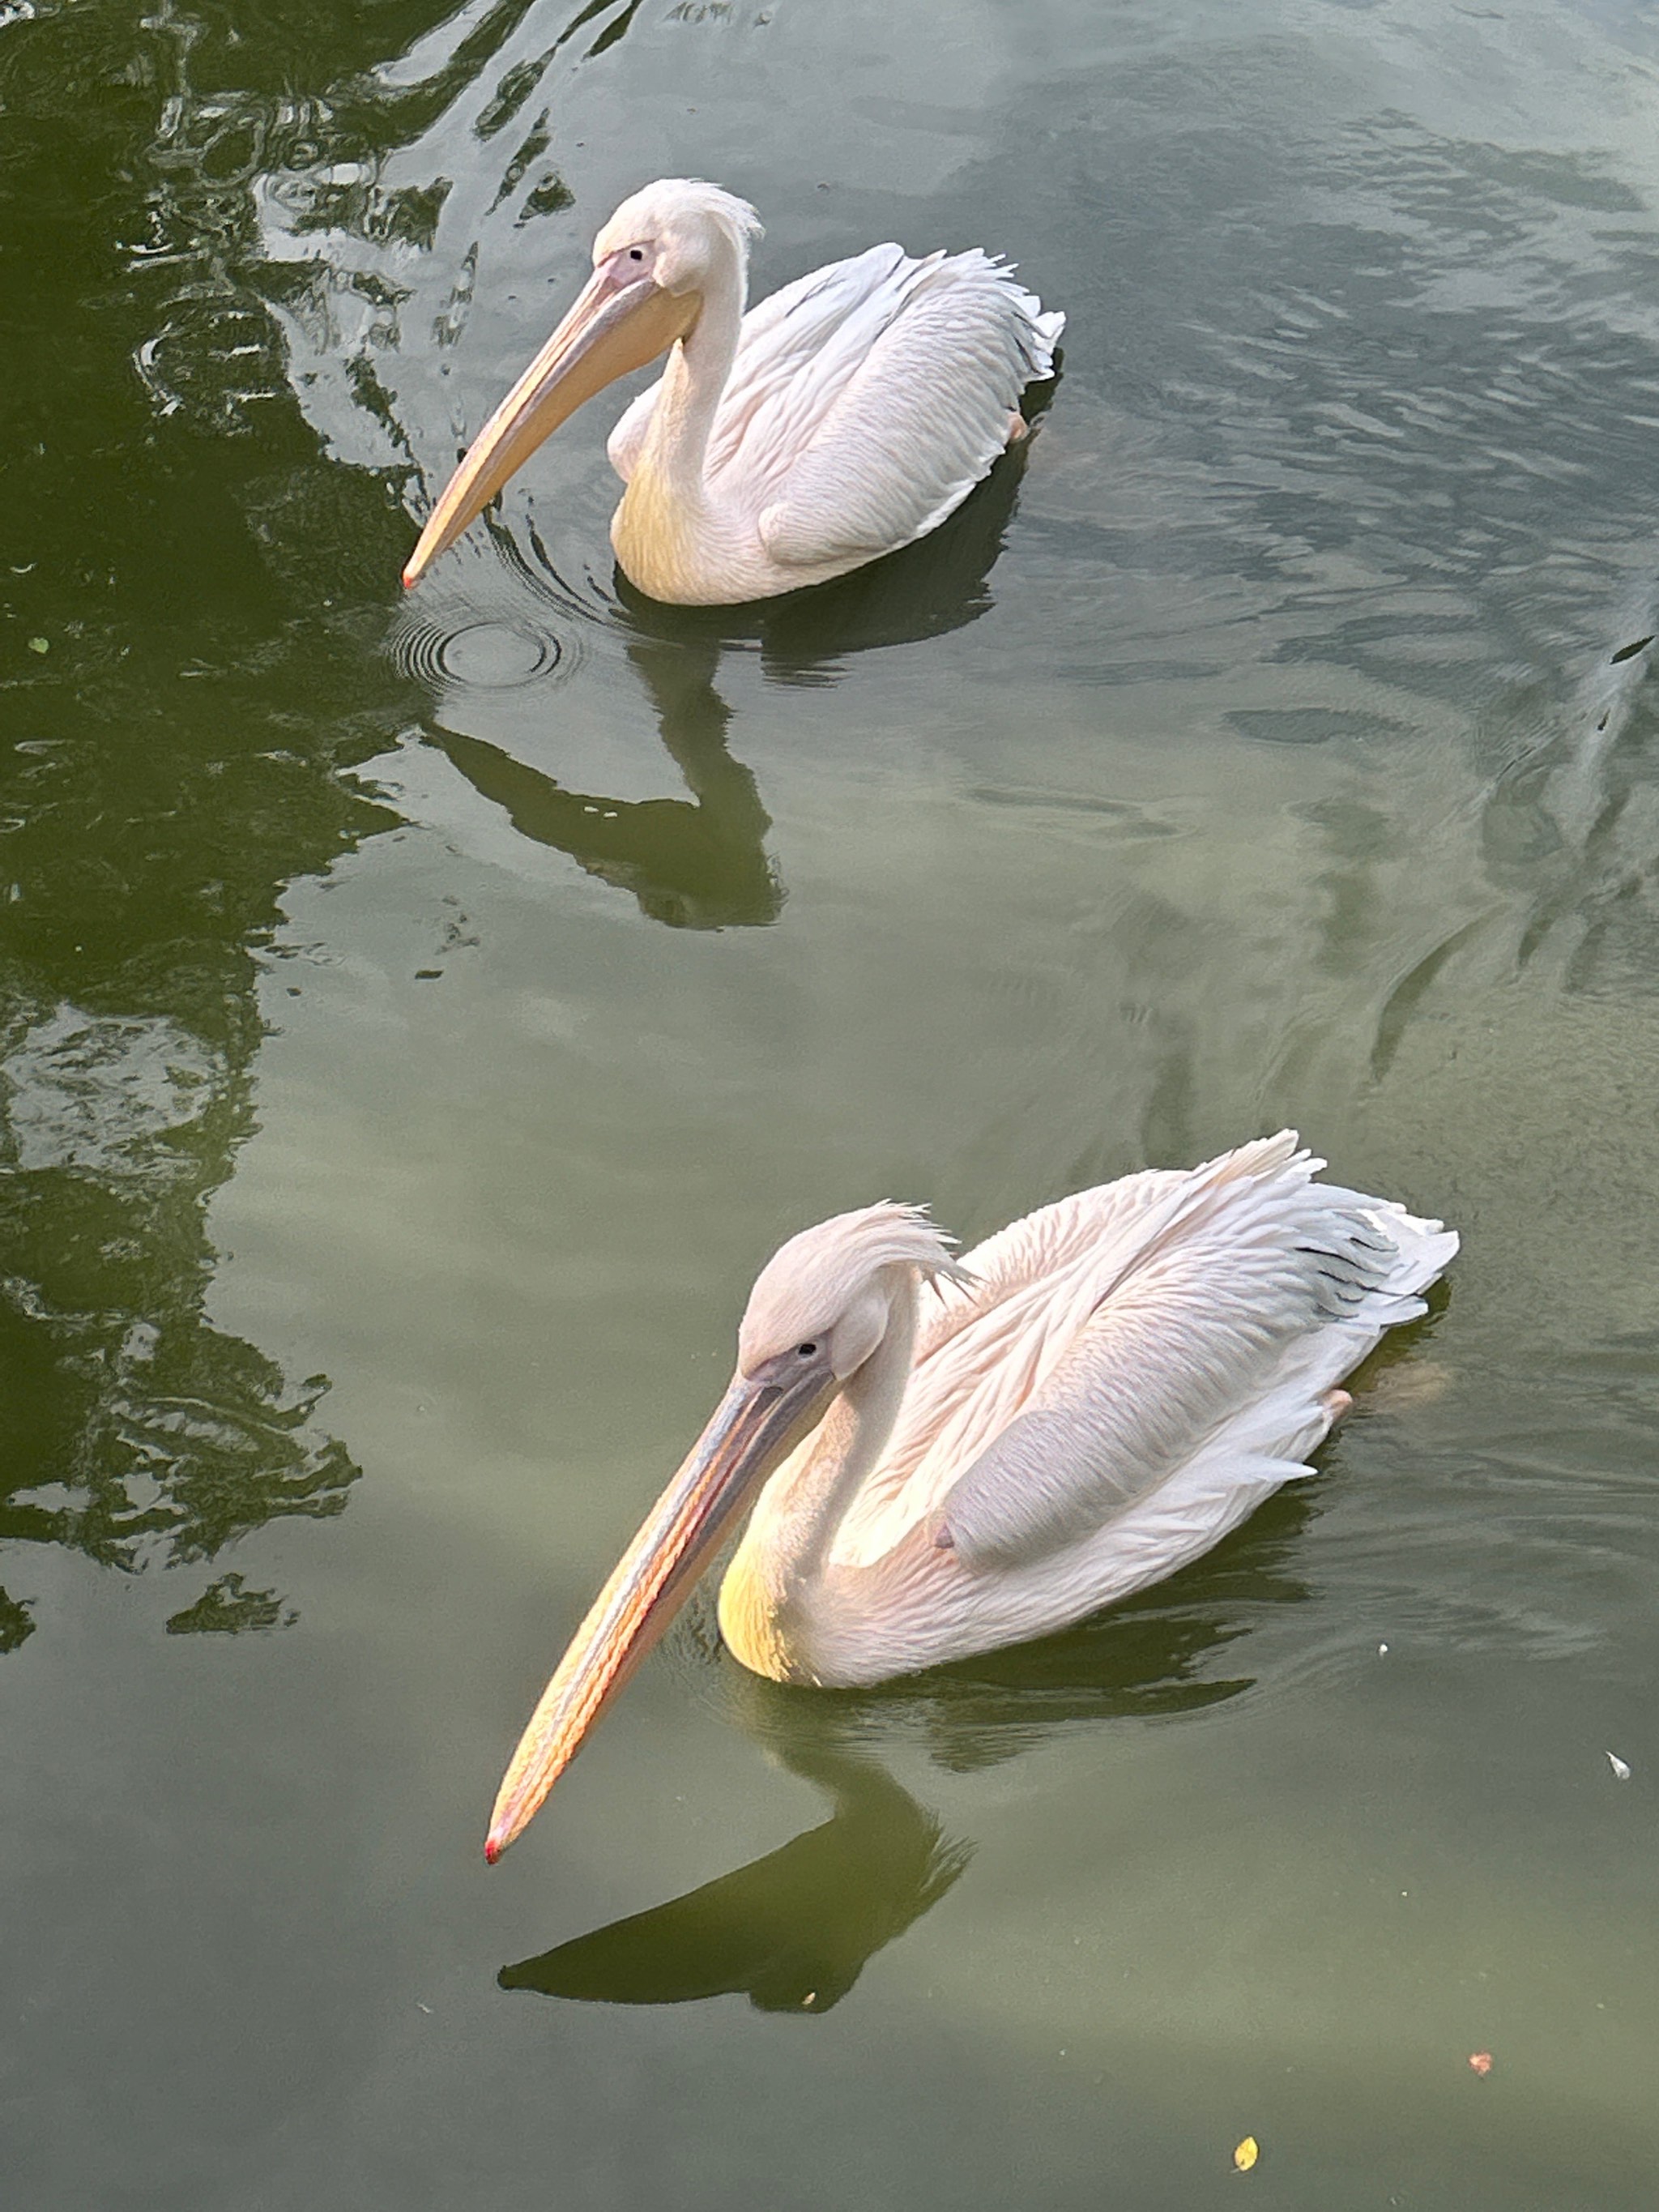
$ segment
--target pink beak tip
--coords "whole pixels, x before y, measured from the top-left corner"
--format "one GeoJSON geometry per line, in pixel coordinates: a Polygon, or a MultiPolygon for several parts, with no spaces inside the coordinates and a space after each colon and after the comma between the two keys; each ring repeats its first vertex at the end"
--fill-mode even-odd
{"type": "Polygon", "coordinates": [[[496,1863],[501,1855],[502,1845],[493,1834],[485,1840],[484,1855],[487,1863],[492,1865],[496,1863]]]}

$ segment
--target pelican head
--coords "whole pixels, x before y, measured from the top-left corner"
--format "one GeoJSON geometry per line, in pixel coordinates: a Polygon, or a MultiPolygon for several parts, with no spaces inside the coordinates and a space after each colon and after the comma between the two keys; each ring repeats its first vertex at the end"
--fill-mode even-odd
{"type": "Polygon", "coordinates": [[[821,1346],[836,1383],[844,1383],[866,1363],[884,1334],[895,1291],[908,1270],[915,1269],[927,1279],[950,1279],[961,1273],[951,1256],[951,1241],[921,1208],[885,1201],[836,1216],[798,1233],[781,1247],[757,1277],[739,1327],[738,1376],[752,1373],[793,1346],[799,1352],[808,1340],[821,1346]]]}
{"type": "Polygon", "coordinates": [[[739,1328],[738,1365],[720,1405],[624,1554],[572,1640],[520,1742],[496,1798],[484,1851],[491,1863],[522,1832],[607,1705],[665,1630],[720,1543],[780,1462],[821,1419],[838,1392],[853,1388],[885,1338],[900,1300],[913,1297],[916,1283],[958,1278],[948,1239],[921,1208],[886,1202],[834,1218],[792,1237],[769,1261],[756,1282],[739,1328]]]}
{"type": "Polygon", "coordinates": [[[696,329],[707,295],[718,285],[735,285],[740,307],[750,240],[762,228],[752,207],[718,187],[696,179],[659,179],[623,201],[599,234],[592,250],[593,274],[571,309],[476,438],[434,508],[402,576],[406,588],[416,583],[436,558],[449,548],[554,429],[605,386],[653,361],[696,329]]]}

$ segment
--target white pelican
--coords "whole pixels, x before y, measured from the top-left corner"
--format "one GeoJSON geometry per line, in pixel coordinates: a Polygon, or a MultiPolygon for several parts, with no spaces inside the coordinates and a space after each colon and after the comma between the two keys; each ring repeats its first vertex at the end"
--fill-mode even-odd
{"type": "Polygon", "coordinates": [[[758,1277],[739,1328],[737,1369],[723,1400],[579,1628],[525,1732],[499,1792],[485,1847],[491,1861],[522,1831],[605,1706],[682,1605],[706,1560],[751,1498],[756,1508],[720,1588],[724,1640],[744,1666],[781,1681],[833,1686],[867,1684],[1057,1631],[1193,1561],[1283,1483],[1310,1473],[1304,1460],[1351,1402],[1338,1385],[1392,1326],[1425,1310],[1421,1295],[1456,1252],[1456,1235],[1390,1202],[1315,1181],[1322,1165],[1286,1130],[1187,1171],[1143,1171],[1044,1206],[955,1261],[945,1237],[919,1208],[885,1203],[836,1217],[787,1241],[758,1277]]]}
{"type": "Polygon", "coordinates": [[[951,514],[1024,427],[1017,404],[1026,385],[1048,376],[1062,323],[980,250],[914,258],[890,242],[797,279],[744,314],[749,240],[761,228],[751,207],[701,181],[665,179],[629,197],[601,230],[593,246],[594,274],[563,321],[480,432],[433,511],[403,576],[412,586],[555,428],[606,384],[670,351],[665,374],[627,410],[609,440],[608,455],[627,486],[611,532],[622,570],[641,591],[662,601],[726,605],[787,592],[846,573],[923,537],[951,514]]]}

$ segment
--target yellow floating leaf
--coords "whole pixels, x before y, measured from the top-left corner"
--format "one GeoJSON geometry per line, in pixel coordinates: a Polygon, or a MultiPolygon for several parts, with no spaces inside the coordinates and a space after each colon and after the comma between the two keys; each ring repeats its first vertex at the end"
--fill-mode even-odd
{"type": "Polygon", "coordinates": [[[1237,2145],[1233,2154],[1233,2162],[1237,2170],[1242,2172],[1250,2171],[1257,2162],[1260,2154],[1258,2142],[1253,2136],[1248,2136],[1237,2145]]]}

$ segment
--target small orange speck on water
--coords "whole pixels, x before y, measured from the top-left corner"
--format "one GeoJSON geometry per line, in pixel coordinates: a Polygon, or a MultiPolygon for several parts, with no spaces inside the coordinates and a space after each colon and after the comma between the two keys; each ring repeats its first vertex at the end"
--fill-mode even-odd
{"type": "Polygon", "coordinates": [[[1259,2145],[1254,2136],[1248,2136],[1237,2144],[1233,2153],[1233,2162],[1236,2169],[1241,2172],[1248,2172],[1255,2166],[1260,2155],[1259,2145]]]}
{"type": "Polygon", "coordinates": [[[1470,2055],[1468,2064],[1477,2075],[1484,2076],[1491,2072],[1493,2062],[1492,2054],[1487,2051],[1477,2051],[1470,2055]]]}

